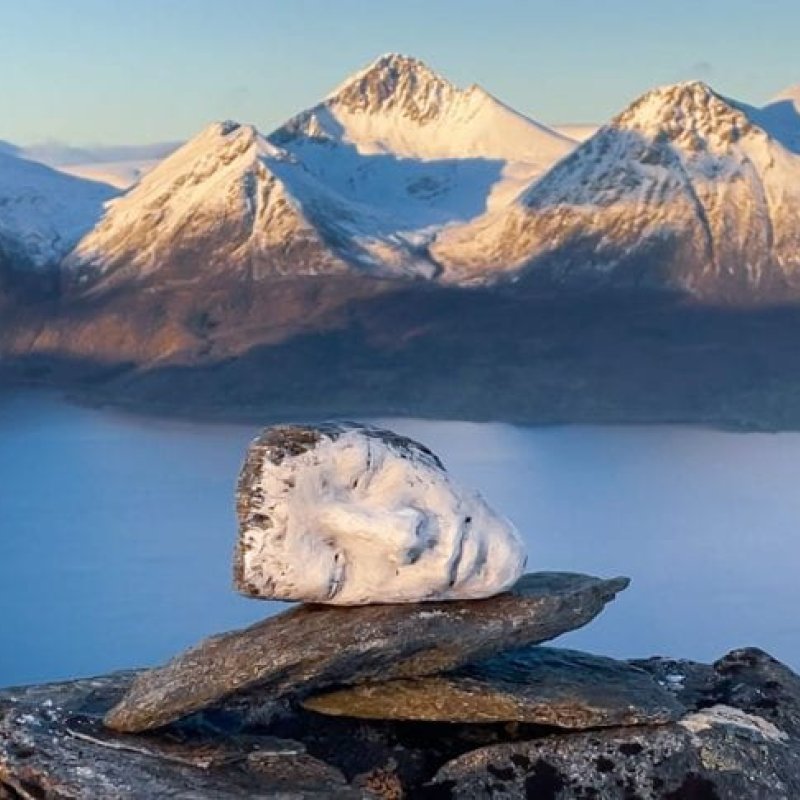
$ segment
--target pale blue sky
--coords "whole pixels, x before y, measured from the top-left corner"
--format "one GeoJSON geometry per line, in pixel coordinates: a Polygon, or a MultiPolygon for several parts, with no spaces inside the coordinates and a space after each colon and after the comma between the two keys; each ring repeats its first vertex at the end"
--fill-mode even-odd
{"type": "Polygon", "coordinates": [[[136,143],[185,138],[213,119],[234,118],[269,130],[295,112],[314,103],[350,73],[385,51],[398,51],[418,56],[458,84],[477,82],[509,104],[545,123],[603,121],[649,86],[700,76],[722,93],[758,104],[789,84],[800,83],[800,0],[384,0],[0,0],[0,52],[4,69],[0,89],[0,138],[22,144],[57,138],[71,143],[136,143]]]}

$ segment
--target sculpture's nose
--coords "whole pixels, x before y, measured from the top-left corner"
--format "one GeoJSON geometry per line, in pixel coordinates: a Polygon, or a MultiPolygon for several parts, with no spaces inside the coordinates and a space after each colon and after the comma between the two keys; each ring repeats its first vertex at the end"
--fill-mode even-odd
{"type": "Polygon", "coordinates": [[[428,534],[424,516],[420,511],[409,507],[396,510],[384,510],[355,505],[351,502],[329,502],[319,506],[315,516],[321,533],[330,537],[349,550],[367,549],[371,547],[386,548],[388,543],[390,549],[398,554],[398,561],[403,562],[408,551],[423,547],[428,534]]]}

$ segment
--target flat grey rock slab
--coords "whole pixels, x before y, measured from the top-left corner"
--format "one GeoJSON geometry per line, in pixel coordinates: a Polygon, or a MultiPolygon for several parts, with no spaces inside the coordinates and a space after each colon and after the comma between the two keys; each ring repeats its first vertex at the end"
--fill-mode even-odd
{"type": "Polygon", "coordinates": [[[106,717],[108,727],[129,733],[155,728],[209,706],[233,694],[257,689],[262,700],[302,697],[328,686],[351,685],[367,680],[403,678],[439,673],[514,647],[544,642],[589,623],[629,583],[627,578],[604,579],[571,573],[537,573],[524,576],[510,592],[483,600],[442,602],[419,605],[374,605],[357,607],[301,606],[244,629],[212,637],[162,666],[140,675],[122,700],[106,717]]]}
{"type": "Polygon", "coordinates": [[[686,710],[668,689],[660,685],[648,672],[621,661],[571,650],[531,646],[505,652],[446,674],[376,683],[367,683],[310,697],[303,702],[305,708],[324,714],[364,718],[447,722],[480,723],[512,721],[574,729],[667,723],[677,720],[686,710]]]}
{"type": "Polygon", "coordinates": [[[116,734],[103,727],[101,713],[127,689],[134,674],[120,673],[106,677],[0,691],[0,798],[27,800],[34,798],[68,798],[78,800],[150,800],[154,798],[176,798],[213,800],[294,798],[298,800],[332,798],[347,800],[375,796],[363,790],[349,785],[339,770],[309,755],[303,743],[267,736],[232,735],[176,728],[159,737],[116,734]]]}

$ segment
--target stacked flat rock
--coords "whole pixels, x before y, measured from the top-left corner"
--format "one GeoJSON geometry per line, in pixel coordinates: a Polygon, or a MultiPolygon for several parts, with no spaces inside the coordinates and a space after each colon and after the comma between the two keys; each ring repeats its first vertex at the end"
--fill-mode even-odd
{"type": "MultiPolygon", "coordinates": [[[[250,447],[239,479],[237,504],[240,528],[234,559],[234,585],[250,597],[302,601],[306,603],[243,630],[219,635],[137,678],[123,700],[105,716],[110,729],[133,732],[156,728],[236,696],[257,697],[263,714],[286,700],[301,701],[322,690],[439,675],[475,662],[485,671],[483,661],[510,649],[537,645],[590,622],[629,581],[563,573],[524,574],[525,551],[514,525],[490,508],[482,496],[457,484],[429,448],[392,432],[355,423],[269,427],[250,447]]],[[[520,711],[494,697],[493,714],[476,706],[459,712],[467,720],[544,718],[547,700],[532,701],[528,690],[536,681],[524,669],[506,686],[527,710],[520,711]]],[[[626,718],[669,716],[668,704],[640,702],[633,677],[626,718]]],[[[550,708],[566,703],[563,685],[551,698],[550,708]]],[[[445,680],[452,694],[464,689],[457,676],[445,680]]],[[[332,700],[319,698],[310,705],[324,712],[332,700]]],[[[374,706],[379,694],[372,695],[372,716],[393,715],[374,706]]],[[[587,720],[604,717],[597,708],[582,712],[587,720]]],[[[489,697],[489,680],[471,695],[489,697]]],[[[592,705],[588,682],[583,682],[583,702],[592,705]]],[[[330,713],[341,713],[342,703],[355,703],[347,694],[330,713]]],[[[389,683],[384,688],[391,696],[400,686],[389,683]]],[[[429,695],[432,688],[421,683],[416,690],[429,695]]],[[[442,708],[434,718],[447,719],[450,712],[442,708]]]]}
{"type": "Polygon", "coordinates": [[[372,681],[423,676],[447,671],[507,649],[544,642],[589,623],[628,582],[623,578],[609,580],[567,573],[537,573],[523,576],[511,591],[485,600],[440,602],[424,604],[369,605],[350,608],[306,604],[267,619],[248,628],[213,637],[167,663],[138,677],[124,698],[106,717],[107,726],[120,731],[136,732],[158,727],[213,705],[234,694],[256,695],[265,708],[287,699],[300,699],[324,688],[372,681]]]}

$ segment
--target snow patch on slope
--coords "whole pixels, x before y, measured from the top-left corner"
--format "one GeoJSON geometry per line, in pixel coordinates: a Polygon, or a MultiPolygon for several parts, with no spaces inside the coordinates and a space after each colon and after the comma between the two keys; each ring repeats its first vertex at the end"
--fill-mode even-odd
{"type": "Polygon", "coordinates": [[[718,704],[686,716],[677,723],[695,735],[718,726],[733,728],[750,735],[766,741],[775,742],[784,742],[789,738],[787,734],[765,718],[747,713],[740,709],[722,704],[718,704]]]}
{"type": "Polygon", "coordinates": [[[111,186],[64,175],[46,166],[4,153],[0,153],[0,243],[21,262],[37,269],[52,267],[100,217],[105,202],[115,196],[116,192],[111,186]]]}

